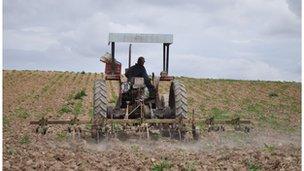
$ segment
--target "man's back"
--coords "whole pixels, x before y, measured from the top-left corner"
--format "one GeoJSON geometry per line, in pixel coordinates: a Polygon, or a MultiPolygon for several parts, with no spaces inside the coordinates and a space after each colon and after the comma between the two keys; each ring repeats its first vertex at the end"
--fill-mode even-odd
{"type": "Polygon", "coordinates": [[[148,75],[146,70],[144,66],[145,59],[143,57],[139,57],[138,60],[138,62],[136,64],[129,68],[125,74],[125,75],[128,79],[128,81],[131,81],[131,78],[134,77],[143,77],[144,79],[145,84],[147,87],[148,88],[150,97],[155,97],[155,88],[151,83],[148,75]]]}
{"type": "Polygon", "coordinates": [[[134,65],[128,69],[126,73],[125,74],[125,75],[128,79],[129,80],[133,77],[142,77],[146,80],[148,80],[149,79],[147,74],[146,71],[145,67],[141,65],[137,64],[134,65]]]}

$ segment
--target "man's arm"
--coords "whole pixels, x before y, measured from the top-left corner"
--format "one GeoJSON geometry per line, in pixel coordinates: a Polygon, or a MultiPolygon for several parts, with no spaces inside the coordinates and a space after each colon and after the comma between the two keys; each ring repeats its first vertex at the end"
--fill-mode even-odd
{"type": "Polygon", "coordinates": [[[132,73],[134,76],[133,72],[134,73],[133,69],[134,71],[134,66],[132,66],[129,68],[128,69],[125,74],[125,75],[129,80],[129,77],[132,77],[132,73]]]}
{"type": "Polygon", "coordinates": [[[145,81],[146,86],[150,87],[151,84],[150,79],[144,66],[143,69],[142,76],[144,79],[144,83],[145,81]]]}
{"type": "Polygon", "coordinates": [[[149,80],[149,77],[145,68],[146,67],[143,67],[143,71],[142,76],[145,80],[149,80]]]}

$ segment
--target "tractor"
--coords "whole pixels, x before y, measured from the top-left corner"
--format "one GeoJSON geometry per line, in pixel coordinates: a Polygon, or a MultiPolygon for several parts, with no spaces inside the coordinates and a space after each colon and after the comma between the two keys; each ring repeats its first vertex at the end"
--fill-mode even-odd
{"type": "MultiPolygon", "coordinates": [[[[173,41],[173,35],[169,34],[147,34],[125,33],[109,33],[109,43],[111,46],[111,54],[100,60],[106,63],[104,79],[99,79],[95,81],[93,91],[94,91],[93,104],[93,112],[92,137],[99,139],[99,138],[104,137],[109,133],[113,133],[113,129],[111,129],[111,124],[115,123],[124,125],[124,129],[128,126],[135,126],[141,130],[143,125],[146,133],[148,134],[153,129],[162,130],[161,134],[182,139],[185,137],[186,129],[183,120],[187,119],[187,114],[188,110],[187,103],[187,92],[184,85],[168,75],[169,67],[169,48],[173,41]],[[115,43],[159,43],[163,43],[163,70],[158,78],[152,72],[151,83],[155,88],[152,99],[142,77],[133,77],[128,80],[123,80],[121,74],[121,63],[115,60],[115,43]],[[120,86],[119,93],[115,106],[109,106],[107,96],[107,80],[114,81],[112,80],[118,81],[120,86]],[[170,83],[169,97],[167,98],[159,93],[159,83],[162,81],[169,81],[170,83]]],[[[126,71],[131,67],[131,44],[129,45],[129,67],[126,71]]]]}
{"type": "MultiPolygon", "coordinates": [[[[104,77],[95,81],[93,89],[94,93],[93,98],[93,115],[92,120],[79,120],[76,116],[69,120],[49,120],[44,117],[37,121],[31,121],[30,124],[38,125],[35,132],[45,134],[49,124],[65,124],[69,125],[68,131],[76,133],[80,136],[84,132],[89,132],[94,139],[98,142],[102,139],[114,137],[119,138],[124,137],[128,138],[133,135],[147,138],[149,139],[162,136],[174,139],[183,140],[187,138],[198,140],[200,135],[199,130],[203,130],[196,127],[197,123],[203,123],[206,127],[206,132],[215,131],[225,131],[224,124],[233,125],[235,131],[239,131],[248,133],[251,129],[247,125],[252,123],[248,120],[241,120],[239,116],[228,120],[216,120],[213,116],[199,119],[195,118],[194,108],[190,117],[187,103],[187,92],[185,86],[181,83],[175,80],[173,76],[169,76],[169,48],[173,41],[173,35],[169,34],[148,34],[126,33],[109,33],[109,45],[111,45],[111,53],[107,53],[100,60],[105,63],[105,68],[104,77]],[[149,81],[155,88],[152,97],[149,93],[143,77],[135,77],[123,79],[121,71],[121,63],[115,59],[115,43],[159,43],[163,44],[163,67],[159,77],[153,73],[149,81]],[[119,91],[115,106],[109,104],[107,94],[108,90],[107,82],[116,80],[119,84],[119,91]],[[159,93],[159,82],[169,82],[170,88],[167,96],[159,93]],[[83,131],[81,126],[85,124],[91,124],[91,130],[83,131]]],[[[129,51],[128,67],[126,71],[131,67],[131,50],[132,44],[129,44],[129,51]]]]}

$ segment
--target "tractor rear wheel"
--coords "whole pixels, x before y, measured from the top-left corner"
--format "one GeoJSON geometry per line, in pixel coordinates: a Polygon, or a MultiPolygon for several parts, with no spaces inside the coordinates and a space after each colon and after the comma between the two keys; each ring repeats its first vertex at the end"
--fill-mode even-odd
{"type": "MultiPolygon", "coordinates": [[[[183,119],[187,118],[187,111],[188,107],[187,102],[187,93],[184,85],[175,80],[171,83],[169,97],[169,105],[171,113],[169,118],[178,118],[183,119]]],[[[186,129],[185,124],[184,124],[181,122],[175,125],[171,125],[171,131],[170,129],[171,134],[171,138],[175,139],[182,140],[185,138],[186,133],[186,129]]]]}
{"type": "Polygon", "coordinates": [[[169,100],[169,106],[171,110],[171,118],[187,118],[188,107],[187,100],[187,93],[184,85],[175,80],[171,83],[170,89],[169,100]]]}
{"type": "Polygon", "coordinates": [[[107,107],[108,103],[107,98],[107,89],[105,80],[101,80],[101,79],[95,81],[94,85],[93,106],[93,111],[92,126],[91,131],[92,137],[96,139],[97,138],[99,139],[101,134],[102,126],[103,125],[100,125],[103,119],[105,119],[107,116],[107,107]]]}
{"type": "Polygon", "coordinates": [[[96,80],[94,84],[94,90],[93,101],[93,105],[94,109],[93,114],[94,118],[96,116],[100,116],[106,118],[107,116],[107,107],[108,103],[107,98],[107,91],[106,84],[105,80],[96,80]]]}

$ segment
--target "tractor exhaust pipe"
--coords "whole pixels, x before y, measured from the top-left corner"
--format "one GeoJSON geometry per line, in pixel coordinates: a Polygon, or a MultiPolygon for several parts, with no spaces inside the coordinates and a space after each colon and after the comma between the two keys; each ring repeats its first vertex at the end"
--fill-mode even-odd
{"type": "Polygon", "coordinates": [[[130,44],[129,47],[129,59],[128,68],[132,67],[131,66],[131,50],[132,44],[130,44]]]}

